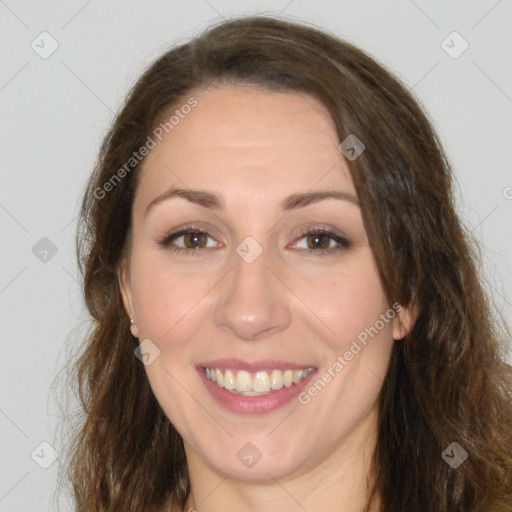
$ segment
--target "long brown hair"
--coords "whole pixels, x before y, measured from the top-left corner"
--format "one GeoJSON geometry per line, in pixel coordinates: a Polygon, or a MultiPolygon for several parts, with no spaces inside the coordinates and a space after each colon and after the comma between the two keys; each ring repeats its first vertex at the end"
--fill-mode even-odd
{"type": "Polygon", "coordinates": [[[132,89],[101,147],[99,159],[83,198],[77,246],[87,308],[94,322],[73,365],[83,415],[69,448],[68,476],[78,512],[161,511],[167,505],[183,506],[190,486],[182,440],[159,406],[151,390],[142,363],[133,355],[139,341],[130,334],[129,322],[122,306],[117,271],[127,251],[132,206],[140,163],[129,159],[146,143],[158,124],[193,91],[210,84],[235,83],[255,84],[270,90],[293,91],[313,95],[329,109],[341,141],[354,133],[367,148],[356,160],[347,162],[362,206],[364,223],[389,302],[416,307],[417,319],[408,335],[394,344],[390,365],[379,399],[378,439],[373,461],[371,491],[381,497],[382,509],[388,512],[423,511],[506,512],[512,510],[512,370],[504,360],[508,329],[499,323],[478,275],[476,245],[454,211],[451,172],[440,143],[427,118],[405,87],[364,52],[316,28],[266,17],[247,17],[228,21],[210,29],[188,43],[171,49],[150,66],[132,89]],[[455,470],[441,456],[454,441],[468,453],[467,459],[455,470]]]}

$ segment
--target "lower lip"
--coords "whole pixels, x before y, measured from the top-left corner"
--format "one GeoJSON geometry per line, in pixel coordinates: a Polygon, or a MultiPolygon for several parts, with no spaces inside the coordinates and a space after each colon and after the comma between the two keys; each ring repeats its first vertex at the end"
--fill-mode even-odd
{"type": "Polygon", "coordinates": [[[197,369],[204,383],[206,388],[217,402],[226,409],[237,414],[258,415],[272,412],[284,406],[300,393],[310,379],[316,373],[316,369],[308,375],[302,380],[296,384],[273,391],[266,395],[254,396],[245,396],[232,393],[224,388],[219,386],[206,377],[204,368],[200,367],[197,369]]]}

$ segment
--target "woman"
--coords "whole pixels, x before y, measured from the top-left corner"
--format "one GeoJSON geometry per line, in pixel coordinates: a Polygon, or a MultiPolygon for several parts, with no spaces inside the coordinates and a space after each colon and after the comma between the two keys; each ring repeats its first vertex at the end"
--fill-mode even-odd
{"type": "Polygon", "coordinates": [[[512,511],[512,373],[503,356],[506,340],[496,326],[478,277],[473,247],[454,210],[450,168],[428,120],[404,87],[376,62],[356,48],[316,29],[264,17],[227,21],[157,59],[135,85],[102,146],[99,163],[85,193],[78,247],[87,306],[96,323],[76,364],[85,419],[70,450],[69,474],[78,511],[254,510],[361,511],[512,511]]]}

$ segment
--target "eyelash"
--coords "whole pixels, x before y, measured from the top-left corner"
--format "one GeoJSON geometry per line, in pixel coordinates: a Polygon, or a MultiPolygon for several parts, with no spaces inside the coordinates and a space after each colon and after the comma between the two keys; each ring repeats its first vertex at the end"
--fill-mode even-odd
{"type": "MultiPolygon", "coordinates": [[[[316,227],[318,228],[306,229],[300,232],[297,241],[307,236],[318,235],[324,235],[329,237],[340,245],[327,249],[299,249],[310,253],[314,253],[319,256],[326,256],[338,252],[346,250],[352,245],[346,238],[323,227],[316,227]]],[[[178,231],[165,235],[158,241],[159,245],[176,253],[188,255],[198,255],[202,252],[198,249],[209,249],[207,248],[185,248],[172,246],[171,242],[184,235],[191,234],[205,235],[213,239],[208,233],[193,225],[189,225],[182,228],[178,231]]]]}

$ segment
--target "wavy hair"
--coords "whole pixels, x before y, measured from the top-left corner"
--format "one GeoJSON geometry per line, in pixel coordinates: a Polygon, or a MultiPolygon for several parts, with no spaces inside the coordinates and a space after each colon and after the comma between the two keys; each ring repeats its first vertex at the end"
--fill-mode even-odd
{"type": "Polygon", "coordinates": [[[78,512],[160,512],[169,507],[183,507],[190,487],[182,438],[162,411],[151,390],[142,363],[133,355],[139,341],[131,335],[119,288],[118,270],[127,252],[131,226],[131,210],[141,163],[133,161],[133,154],[145,145],[156,126],[193,92],[213,84],[252,84],[273,91],[291,91],[311,95],[323,103],[332,116],[340,141],[354,133],[367,147],[362,156],[348,163],[362,209],[364,223],[388,300],[416,308],[417,317],[411,332],[394,344],[390,364],[379,398],[378,438],[371,469],[370,499],[378,495],[385,512],[510,512],[512,508],[512,368],[505,362],[509,331],[505,322],[499,323],[479,274],[477,245],[455,212],[452,173],[433,127],[412,95],[394,76],[362,51],[318,28],[257,15],[227,21],[210,28],[187,43],[170,49],[147,69],[132,88],[101,146],[98,162],[84,193],[77,237],[77,251],[86,305],[93,324],[71,365],[82,415],[69,445],[66,474],[78,512]],[[443,451],[455,441],[468,453],[468,458],[455,470],[442,457],[443,451]]]}

